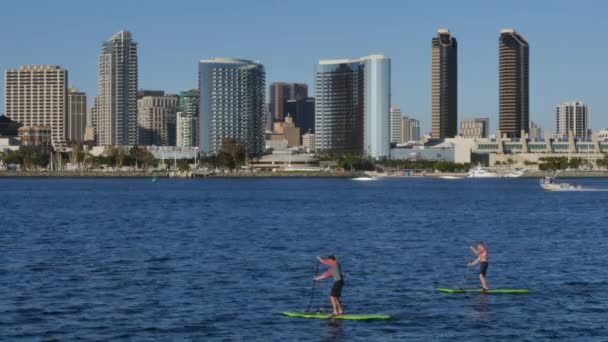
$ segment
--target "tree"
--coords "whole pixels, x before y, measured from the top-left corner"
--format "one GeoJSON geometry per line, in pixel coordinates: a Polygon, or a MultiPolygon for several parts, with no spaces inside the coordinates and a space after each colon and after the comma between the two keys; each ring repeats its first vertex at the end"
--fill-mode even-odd
{"type": "Polygon", "coordinates": [[[244,163],[246,155],[246,150],[244,145],[240,143],[235,139],[231,138],[226,138],[223,142],[220,154],[220,160],[223,161],[224,166],[230,169],[235,169],[244,163]]]}
{"type": "Polygon", "coordinates": [[[190,161],[187,159],[180,159],[177,164],[177,168],[180,173],[187,173],[191,170],[190,165],[190,161]]]}
{"type": "Polygon", "coordinates": [[[85,155],[84,153],[82,144],[78,143],[76,143],[72,145],[72,150],[70,154],[70,162],[72,165],[76,165],[80,164],[83,160],[85,155]]]}

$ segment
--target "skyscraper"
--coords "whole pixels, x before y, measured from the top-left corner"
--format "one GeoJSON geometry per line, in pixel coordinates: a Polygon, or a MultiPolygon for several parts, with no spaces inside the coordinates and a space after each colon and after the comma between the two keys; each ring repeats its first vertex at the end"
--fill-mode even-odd
{"type": "Polygon", "coordinates": [[[300,83],[293,83],[275,82],[270,85],[269,107],[270,111],[275,119],[275,121],[283,121],[286,114],[285,106],[286,100],[300,100],[308,97],[308,85],[300,83]]]}
{"type": "Polygon", "coordinates": [[[431,138],[442,140],[446,138],[457,136],[457,42],[447,29],[438,29],[437,36],[432,39],[432,125],[431,138]]]}
{"type": "Polygon", "coordinates": [[[420,139],[420,124],[419,120],[413,119],[406,116],[401,117],[401,129],[402,133],[401,140],[402,143],[414,142],[418,142],[420,139]]]}
{"type": "Polygon", "coordinates": [[[521,137],[521,131],[528,132],[529,126],[529,45],[525,38],[512,29],[503,29],[499,39],[499,129],[502,134],[508,137],[521,137]]]}
{"type": "Polygon", "coordinates": [[[529,138],[532,139],[542,139],[543,137],[542,128],[536,123],[532,121],[530,121],[529,134],[529,138]]]}
{"type": "Polygon", "coordinates": [[[400,108],[396,107],[390,107],[390,142],[396,144],[402,142],[402,114],[400,108]]]}
{"type": "Polygon", "coordinates": [[[50,128],[52,145],[57,149],[65,147],[66,142],[67,98],[68,71],[58,66],[43,65],[39,66],[22,66],[18,69],[8,69],[5,74],[5,115],[9,118],[20,123],[25,127],[44,126],[50,128]]]}
{"type": "Polygon", "coordinates": [[[130,31],[120,31],[103,43],[102,50],[99,60],[99,92],[96,110],[96,116],[97,122],[93,125],[98,145],[137,145],[137,98],[138,78],[137,43],[133,40],[130,31]]]}
{"type": "Polygon", "coordinates": [[[323,60],[316,66],[315,85],[316,92],[315,115],[315,142],[317,151],[344,153],[358,153],[370,158],[379,158],[388,156],[390,148],[390,59],[380,55],[373,55],[354,60],[323,60]]]}
{"type": "MultiPolygon", "coordinates": [[[[175,146],[176,142],[176,116],[179,99],[177,95],[163,95],[161,96],[144,96],[137,100],[138,106],[138,144],[145,146],[155,145],[158,146],[175,146]]],[[[155,93],[155,95],[160,95],[160,93],[155,93]]]]}
{"type": "Polygon", "coordinates": [[[204,154],[216,154],[220,152],[223,142],[227,138],[232,138],[245,145],[249,154],[254,155],[261,154],[265,147],[264,135],[265,117],[265,72],[263,64],[241,59],[216,58],[209,60],[200,60],[199,66],[200,114],[199,123],[200,127],[199,142],[200,151],[204,154]]]}
{"type": "Polygon", "coordinates": [[[73,88],[69,88],[67,97],[68,101],[67,126],[67,141],[74,143],[79,143],[84,141],[84,134],[87,122],[87,97],[85,93],[81,92],[73,88]]]}
{"type": "Polygon", "coordinates": [[[577,101],[572,101],[570,102],[564,102],[556,106],[556,114],[555,121],[556,129],[555,133],[559,136],[566,138],[571,131],[575,138],[582,139],[589,137],[588,126],[588,108],[584,103],[577,101]]]}
{"type": "Polygon", "coordinates": [[[460,135],[465,138],[488,138],[489,134],[489,118],[476,118],[472,119],[467,119],[461,121],[460,135]]]}
{"type": "Polygon", "coordinates": [[[199,127],[198,123],[199,103],[199,93],[197,89],[193,89],[180,92],[179,107],[179,111],[177,115],[177,146],[184,147],[198,146],[198,133],[199,127]]]}
{"type": "Polygon", "coordinates": [[[299,99],[291,99],[286,101],[284,105],[285,116],[289,115],[293,119],[295,126],[300,128],[301,135],[310,132],[314,133],[315,125],[315,100],[312,96],[299,99]]]}

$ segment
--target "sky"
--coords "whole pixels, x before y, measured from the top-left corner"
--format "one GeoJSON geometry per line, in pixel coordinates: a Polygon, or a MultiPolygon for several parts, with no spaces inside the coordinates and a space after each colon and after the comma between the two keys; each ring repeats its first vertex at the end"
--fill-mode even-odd
{"type": "MultiPolygon", "coordinates": [[[[69,69],[69,85],[86,92],[91,100],[97,94],[98,60],[102,42],[123,29],[130,30],[138,43],[139,89],[160,89],[172,93],[196,87],[198,60],[216,57],[244,58],[260,61],[266,68],[266,81],[305,82],[314,93],[314,66],[320,59],[355,58],[372,54],[383,54],[392,59],[392,104],[410,116],[419,119],[424,133],[430,129],[431,101],[431,40],[439,28],[448,28],[458,41],[458,118],[490,117],[491,131],[496,130],[498,119],[498,39],[501,28],[514,28],[530,43],[530,118],[544,128],[554,132],[554,111],[557,103],[574,100],[583,101],[589,106],[591,127],[596,130],[608,126],[608,103],[605,99],[608,47],[603,40],[608,2],[587,0],[571,1],[479,1],[335,0],[235,0],[163,1],[107,0],[103,1],[63,0],[5,0],[0,3],[0,72],[24,65],[53,64],[69,69]]],[[[4,112],[4,78],[0,83],[0,113],[4,112]]]]}

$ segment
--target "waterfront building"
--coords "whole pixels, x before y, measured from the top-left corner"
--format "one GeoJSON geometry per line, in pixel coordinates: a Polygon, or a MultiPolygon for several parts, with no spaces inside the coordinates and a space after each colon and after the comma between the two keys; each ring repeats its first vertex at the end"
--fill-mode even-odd
{"type": "Polygon", "coordinates": [[[288,100],[301,100],[308,97],[308,85],[301,83],[295,83],[275,82],[270,85],[269,109],[273,116],[275,121],[283,121],[285,116],[288,112],[285,105],[288,100]]]}
{"type": "Polygon", "coordinates": [[[390,150],[390,59],[381,55],[372,55],[355,60],[343,59],[339,60],[322,60],[316,65],[315,80],[316,97],[315,110],[315,146],[317,151],[340,153],[356,153],[373,158],[388,157],[390,150]]]}
{"type": "Polygon", "coordinates": [[[93,124],[97,145],[137,145],[137,115],[137,98],[138,80],[137,43],[133,40],[130,31],[120,31],[103,43],[99,61],[99,91],[96,103],[96,118],[93,124]]]}
{"type": "Polygon", "coordinates": [[[397,144],[402,143],[402,115],[401,110],[397,107],[390,107],[390,140],[391,144],[397,144]]]}
{"type": "Polygon", "coordinates": [[[302,137],[302,145],[304,149],[310,152],[310,151],[314,151],[315,147],[315,135],[316,134],[308,132],[310,133],[305,133],[302,137]]]}
{"type": "Polygon", "coordinates": [[[530,121],[529,136],[530,139],[537,140],[542,139],[543,137],[542,129],[536,122],[530,121]]]}
{"type": "Polygon", "coordinates": [[[555,123],[555,131],[556,135],[563,138],[567,138],[571,132],[576,139],[584,139],[590,137],[588,125],[588,108],[584,103],[577,101],[573,101],[569,102],[564,102],[556,106],[555,123]]]}
{"type": "Polygon", "coordinates": [[[447,29],[440,29],[432,40],[432,124],[431,139],[442,140],[448,137],[452,137],[457,136],[457,41],[447,29]]]}
{"type": "Polygon", "coordinates": [[[179,101],[179,111],[177,114],[177,136],[176,140],[177,146],[185,147],[190,146],[198,146],[198,132],[199,128],[198,121],[199,106],[200,100],[198,89],[192,89],[180,92],[179,101]]]}
{"type": "Polygon", "coordinates": [[[460,136],[467,138],[487,138],[489,135],[489,118],[475,118],[471,119],[466,119],[461,121],[460,136]]]}
{"type": "Polygon", "coordinates": [[[176,116],[179,98],[177,95],[165,95],[164,92],[162,96],[145,96],[137,100],[138,106],[138,144],[144,146],[156,145],[157,146],[175,146],[176,142],[176,116]]]}
{"type": "Polygon", "coordinates": [[[5,116],[27,127],[38,126],[45,126],[51,130],[51,141],[56,150],[66,146],[67,93],[68,77],[68,71],[58,66],[43,65],[23,66],[17,69],[10,69],[5,72],[5,116]]]}
{"type": "Polygon", "coordinates": [[[315,126],[315,100],[312,96],[299,99],[291,99],[286,101],[284,106],[285,114],[291,116],[296,127],[299,127],[302,135],[306,132],[314,132],[315,126]]]}
{"type": "Polygon", "coordinates": [[[200,60],[199,66],[200,113],[199,122],[199,146],[202,154],[218,154],[225,138],[232,138],[245,145],[249,155],[259,155],[264,151],[265,145],[264,131],[265,95],[265,70],[262,64],[248,60],[223,58],[216,58],[209,60],[200,60]]]}
{"type": "Polygon", "coordinates": [[[401,143],[405,143],[418,142],[420,139],[420,124],[419,120],[413,119],[406,116],[401,117],[401,130],[402,134],[401,139],[401,143]]]}
{"type": "Polygon", "coordinates": [[[525,38],[514,30],[510,29],[503,29],[499,39],[499,130],[507,137],[521,137],[522,132],[527,133],[529,128],[529,45],[525,38]]]}
{"type": "Polygon", "coordinates": [[[39,146],[46,150],[50,150],[52,145],[53,133],[52,128],[48,126],[23,126],[18,129],[18,135],[21,142],[21,146],[39,146]]]}
{"type": "Polygon", "coordinates": [[[81,92],[74,88],[69,88],[67,97],[68,101],[67,126],[67,140],[71,143],[80,143],[84,141],[84,135],[87,122],[87,97],[85,93],[81,92]]]}

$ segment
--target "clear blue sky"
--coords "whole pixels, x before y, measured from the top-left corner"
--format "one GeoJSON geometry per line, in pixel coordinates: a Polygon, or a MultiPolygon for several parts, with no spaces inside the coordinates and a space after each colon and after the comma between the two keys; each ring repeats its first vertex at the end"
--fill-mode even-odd
{"type": "MultiPolygon", "coordinates": [[[[0,7],[0,70],[27,64],[55,64],[69,69],[69,84],[85,91],[92,97],[97,93],[97,63],[101,42],[123,28],[130,30],[139,44],[139,87],[174,92],[197,86],[197,60],[219,56],[260,60],[266,67],[268,84],[274,81],[295,81],[308,83],[312,91],[314,65],[321,58],[355,58],[374,53],[384,54],[392,59],[392,101],[406,113],[421,120],[424,132],[429,129],[431,104],[430,99],[431,39],[438,28],[447,27],[459,41],[459,118],[474,116],[490,116],[492,129],[496,128],[498,116],[498,39],[501,28],[516,28],[530,43],[531,119],[554,131],[553,110],[558,102],[575,99],[586,102],[590,107],[592,128],[608,127],[607,85],[608,48],[603,39],[608,4],[603,1],[450,1],[436,0],[432,1],[252,0],[195,1],[61,0],[50,1],[6,0],[0,7]]],[[[0,90],[3,98],[4,85],[2,80],[0,90]]],[[[2,97],[0,112],[5,111],[2,97]]]]}

